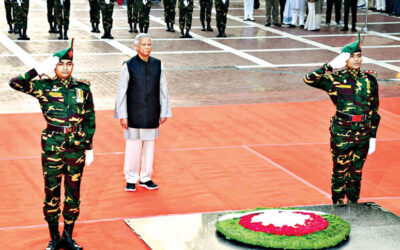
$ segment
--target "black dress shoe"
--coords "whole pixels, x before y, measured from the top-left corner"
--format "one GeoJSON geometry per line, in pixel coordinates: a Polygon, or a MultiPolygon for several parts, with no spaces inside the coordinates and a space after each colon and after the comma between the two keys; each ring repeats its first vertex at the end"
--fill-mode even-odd
{"type": "Polygon", "coordinates": [[[288,28],[295,28],[296,26],[292,24],[290,24],[288,28]]]}
{"type": "Polygon", "coordinates": [[[348,27],[345,27],[340,30],[342,31],[348,31],[349,30],[348,27]]]}
{"type": "Polygon", "coordinates": [[[302,29],[304,29],[304,25],[302,25],[298,26],[302,29]]]}
{"type": "Polygon", "coordinates": [[[267,22],[268,23],[265,23],[266,28],[267,27],[271,26],[271,23],[267,22]]]}
{"type": "Polygon", "coordinates": [[[281,27],[281,24],[279,23],[274,23],[274,26],[281,27]]]}
{"type": "Polygon", "coordinates": [[[357,31],[355,27],[354,26],[351,30],[352,32],[356,32],[357,31]]]}

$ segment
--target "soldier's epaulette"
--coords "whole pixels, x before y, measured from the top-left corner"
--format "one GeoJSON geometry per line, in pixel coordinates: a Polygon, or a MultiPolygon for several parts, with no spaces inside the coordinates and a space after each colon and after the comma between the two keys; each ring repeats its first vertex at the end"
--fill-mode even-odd
{"type": "Polygon", "coordinates": [[[85,79],[75,79],[76,82],[83,83],[89,86],[90,86],[90,81],[85,79]]]}
{"type": "Polygon", "coordinates": [[[366,74],[372,75],[373,77],[377,78],[377,72],[372,70],[363,70],[362,72],[366,74]]]}

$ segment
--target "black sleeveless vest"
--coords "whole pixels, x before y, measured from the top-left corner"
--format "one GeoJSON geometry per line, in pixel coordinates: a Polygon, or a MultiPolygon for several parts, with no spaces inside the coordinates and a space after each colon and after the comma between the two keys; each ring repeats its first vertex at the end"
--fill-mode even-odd
{"type": "Polygon", "coordinates": [[[144,61],[137,55],[126,62],[129,72],[130,77],[127,92],[128,127],[135,128],[158,128],[161,109],[160,100],[160,88],[161,66],[161,61],[153,57],[149,57],[147,62],[144,61]]]}

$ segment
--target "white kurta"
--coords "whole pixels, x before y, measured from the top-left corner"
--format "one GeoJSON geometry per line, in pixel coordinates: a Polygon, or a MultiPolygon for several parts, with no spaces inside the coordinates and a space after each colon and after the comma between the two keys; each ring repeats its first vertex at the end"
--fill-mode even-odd
{"type": "MultiPolygon", "coordinates": [[[[127,66],[125,62],[122,68],[120,74],[119,83],[118,83],[116,99],[114,117],[118,119],[128,118],[127,107],[127,92],[129,80],[129,71],[127,66]]],[[[166,78],[163,70],[163,66],[161,63],[160,95],[160,100],[161,108],[160,117],[171,117],[172,115],[169,98],[166,78]]],[[[130,128],[127,130],[124,129],[124,135],[125,139],[134,140],[140,139],[141,140],[155,140],[158,136],[159,132],[158,128],[152,129],[130,128]]]]}
{"type": "Polygon", "coordinates": [[[249,19],[252,20],[254,19],[253,15],[254,11],[254,0],[244,0],[244,18],[245,20],[249,19]]]}
{"type": "Polygon", "coordinates": [[[318,30],[320,29],[321,21],[321,14],[316,14],[315,3],[316,2],[308,2],[308,14],[304,29],[312,31],[313,30],[318,30]]]}

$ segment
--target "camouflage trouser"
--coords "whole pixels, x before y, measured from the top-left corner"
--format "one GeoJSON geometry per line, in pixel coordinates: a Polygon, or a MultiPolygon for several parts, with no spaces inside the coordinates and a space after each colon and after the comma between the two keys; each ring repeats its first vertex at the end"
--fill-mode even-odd
{"type": "Polygon", "coordinates": [[[226,0],[225,4],[221,1],[223,0],[215,0],[216,16],[216,23],[218,28],[226,28],[227,19],[227,15],[229,7],[229,0],[226,0]]]}
{"type": "Polygon", "coordinates": [[[13,8],[14,8],[12,3],[11,0],[5,0],[4,2],[5,6],[6,14],[7,23],[10,24],[14,23],[13,15],[15,18],[13,11],[14,11],[13,8]]]}
{"type": "Polygon", "coordinates": [[[140,1],[139,6],[140,6],[139,11],[139,27],[142,28],[148,28],[150,23],[149,16],[151,8],[151,4],[152,4],[151,0],[148,0],[146,4],[144,5],[142,1],[140,1]]]}
{"type": "Polygon", "coordinates": [[[179,3],[179,26],[182,31],[185,27],[188,30],[192,29],[191,28],[192,21],[193,7],[193,0],[188,0],[189,2],[188,6],[185,6],[183,0],[180,0],[179,3]]]}
{"type": "Polygon", "coordinates": [[[47,0],[47,19],[49,23],[53,23],[54,22],[55,8],[54,9],[55,4],[55,0],[47,0]]]}
{"type": "Polygon", "coordinates": [[[93,23],[99,24],[100,22],[100,5],[99,0],[89,0],[90,10],[90,22],[93,23]]]}
{"type": "Polygon", "coordinates": [[[279,0],[265,0],[266,10],[266,21],[267,23],[271,23],[271,11],[272,13],[272,18],[274,23],[279,23],[279,0]]]}
{"type": "Polygon", "coordinates": [[[114,7],[114,2],[110,0],[110,4],[106,4],[104,0],[101,0],[100,5],[102,17],[103,29],[111,29],[113,25],[113,17],[112,19],[114,7]]]}
{"type": "Polygon", "coordinates": [[[17,14],[15,23],[17,24],[18,28],[27,29],[27,24],[29,8],[29,0],[22,0],[22,3],[20,7],[17,3],[16,6],[17,14]]]}
{"type": "Polygon", "coordinates": [[[174,24],[175,22],[175,17],[176,13],[175,9],[176,5],[176,0],[163,0],[164,6],[164,13],[165,21],[166,23],[170,23],[174,24]]]}
{"type": "Polygon", "coordinates": [[[55,0],[55,15],[57,26],[59,27],[63,26],[65,30],[68,30],[69,28],[70,6],[71,8],[70,0],[65,0],[63,5],[62,6],[59,0],[55,0]]]}
{"type": "Polygon", "coordinates": [[[205,20],[208,23],[212,22],[211,21],[212,3],[214,2],[211,0],[200,0],[200,19],[201,23],[204,23],[205,20]]]}
{"type": "Polygon", "coordinates": [[[141,6],[140,1],[141,0],[127,0],[127,9],[128,23],[138,23],[139,15],[139,10],[141,6]]]}
{"type": "Polygon", "coordinates": [[[369,147],[369,142],[371,131],[371,122],[354,123],[342,121],[334,116],[331,120],[331,125],[330,129],[331,133],[331,148],[333,163],[332,186],[332,200],[334,204],[338,204],[343,203],[345,196],[347,196],[348,201],[355,204],[359,198],[361,184],[362,170],[363,165],[366,159],[369,147]]]}
{"type": "Polygon", "coordinates": [[[81,150],[70,152],[66,152],[57,147],[60,143],[55,141],[61,141],[65,139],[65,135],[60,133],[44,132],[42,134],[42,163],[45,188],[45,196],[43,212],[44,212],[45,220],[51,223],[58,221],[61,214],[60,203],[60,196],[62,177],[64,175],[65,200],[64,201],[63,216],[66,223],[69,224],[74,222],[78,218],[80,210],[80,187],[82,175],[85,163],[85,151],[81,150]]]}

